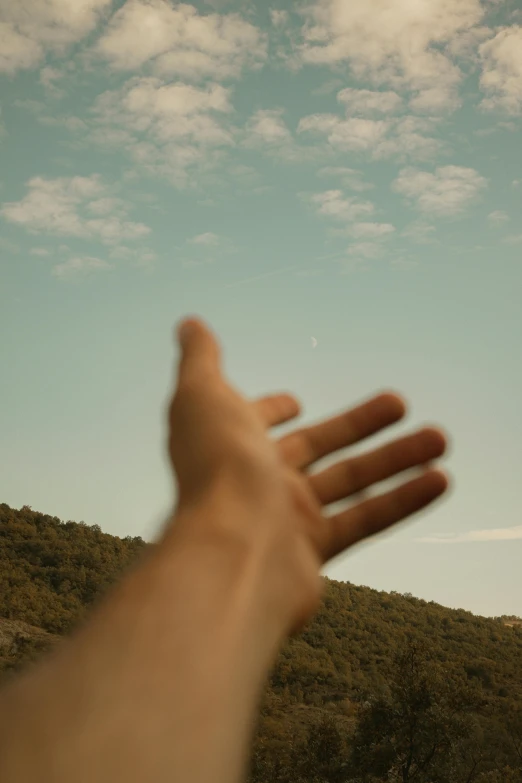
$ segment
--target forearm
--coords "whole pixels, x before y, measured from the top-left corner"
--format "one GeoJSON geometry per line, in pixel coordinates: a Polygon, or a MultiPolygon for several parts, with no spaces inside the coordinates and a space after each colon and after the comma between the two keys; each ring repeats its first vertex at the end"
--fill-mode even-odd
{"type": "Polygon", "coordinates": [[[201,552],[160,546],[116,588],[85,625],[48,658],[0,692],[0,780],[4,783],[110,783],[164,783],[239,783],[245,776],[258,706],[268,673],[282,640],[281,629],[274,626],[263,603],[263,566],[246,556],[209,543],[201,552]]]}

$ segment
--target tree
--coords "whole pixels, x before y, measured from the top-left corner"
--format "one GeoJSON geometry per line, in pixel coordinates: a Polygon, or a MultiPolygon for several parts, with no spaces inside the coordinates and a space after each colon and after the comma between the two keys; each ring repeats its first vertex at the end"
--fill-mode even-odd
{"type": "Polygon", "coordinates": [[[294,772],[293,781],[297,783],[301,781],[308,783],[312,781],[320,781],[320,783],[342,783],[346,780],[349,756],[343,731],[333,714],[324,714],[319,720],[315,721],[309,726],[307,739],[305,745],[296,747],[294,751],[294,772]]]}
{"type": "Polygon", "coordinates": [[[442,668],[431,660],[426,648],[419,642],[409,641],[396,657],[387,694],[371,698],[361,707],[351,755],[351,769],[357,780],[366,783],[379,779],[401,783],[442,783],[459,780],[458,763],[460,746],[468,738],[471,725],[471,709],[477,707],[477,698],[472,698],[468,688],[461,682],[448,678],[442,668]]]}

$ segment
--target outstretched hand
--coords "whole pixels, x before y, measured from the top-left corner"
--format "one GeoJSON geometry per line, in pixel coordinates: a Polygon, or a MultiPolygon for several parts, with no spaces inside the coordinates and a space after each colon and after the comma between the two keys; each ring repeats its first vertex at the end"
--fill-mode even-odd
{"type": "Polygon", "coordinates": [[[220,349],[216,338],[201,320],[190,318],[184,322],[193,328],[182,345],[177,387],[169,408],[169,450],[178,485],[178,521],[190,519],[191,533],[201,538],[218,532],[249,547],[270,551],[272,573],[279,569],[278,595],[291,603],[291,632],[297,632],[318,607],[321,591],[320,569],[326,562],[359,541],[389,527],[425,507],[445,492],[449,483],[444,473],[430,466],[431,461],[442,456],[447,446],[445,435],[436,427],[425,428],[361,455],[348,458],[310,476],[309,471],[318,460],[357,443],[403,418],[407,410],[402,398],[394,393],[381,393],[358,406],[313,426],[303,427],[276,440],[270,439],[269,429],[294,419],[301,410],[296,398],[284,392],[249,402],[222,375],[220,349]],[[378,496],[365,499],[329,517],[323,511],[331,503],[350,498],[378,483],[411,468],[420,468],[419,475],[378,496]],[[187,510],[210,509],[210,514],[186,514],[187,510]]]}

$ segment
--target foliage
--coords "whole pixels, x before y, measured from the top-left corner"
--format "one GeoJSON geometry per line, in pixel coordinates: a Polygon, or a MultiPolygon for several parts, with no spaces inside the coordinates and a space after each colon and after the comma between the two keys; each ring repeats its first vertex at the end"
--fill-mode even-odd
{"type": "MultiPolygon", "coordinates": [[[[321,609],[299,635],[286,641],[268,677],[257,723],[249,783],[498,783],[522,783],[522,627],[520,618],[482,618],[463,610],[453,610],[403,594],[382,592],[326,578],[321,609]]],[[[24,507],[19,511],[0,504],[0,619],[0,673],[6,676],[40,655],[73,627],[140,556],[148,545],[139,537],[120,539],[85,523],[65,522],[24,507]]]]}

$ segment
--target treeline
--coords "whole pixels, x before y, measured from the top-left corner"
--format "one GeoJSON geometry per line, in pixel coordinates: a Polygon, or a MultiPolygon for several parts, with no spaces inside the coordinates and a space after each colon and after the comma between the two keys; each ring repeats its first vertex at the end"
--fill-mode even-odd
{"type": "MultiPolygon", "coordinates": [[[[325,578],[325,590],[321,610],[299,636],[286,641],[267,681],[253,748],[250,783],[515,783],[522,783],[522,628],[517,617],[486,619],[463,610],[450,610],[407,594],[387,593],[325,578]]],[[[118,579],[148,545],[140,537],[122,539],[102,532],[99,527],[59,520],[24,507],[18,511],[0,504],[0,619],[0,669],[5,677],[41,655],[83,618],[89,607],[118,579]]]]}

